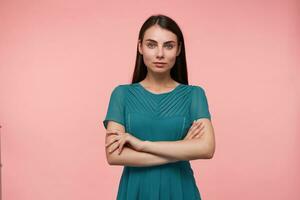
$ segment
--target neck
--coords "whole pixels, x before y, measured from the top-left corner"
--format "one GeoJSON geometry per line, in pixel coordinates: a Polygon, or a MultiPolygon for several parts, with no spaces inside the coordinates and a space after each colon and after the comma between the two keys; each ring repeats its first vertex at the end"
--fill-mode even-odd
{"type": "Polygon", "coordinates": [[[143,81],[145,84],[151,87],[159,87],[157,88],[166,87],[173,87],[176,82],[171,78],[170,73],[166,74],[154,74],[148,71],[148,72],[145,79],[143,81]]]}

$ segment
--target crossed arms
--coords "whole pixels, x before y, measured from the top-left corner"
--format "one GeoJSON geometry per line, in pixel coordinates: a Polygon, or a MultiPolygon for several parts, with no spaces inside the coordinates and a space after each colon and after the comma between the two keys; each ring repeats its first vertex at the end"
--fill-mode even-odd
{"type": "MultiPolygon", "coordinates": [[[[145,141],[144,147],[142,151],[137,151],[130,148],[131,147],[124,146],[121,155],[116,151],[109,153],[106,147],[106,154],[107,162],[111,165],[138,166],[138,167],[159,165],[183,160],[207,159],[211,159],[213,157],[215,150],[215,143],[214,130],[212,124],[210,120],[206,118],[202,118],[197,120],[202,122],[204,126],[203,132],[204,131],[203,135],[199,138],[195,138],[187,140],[169,141],[157,141],[159,142],[145,141]]],[[[109,121],[107,127],[108,130],[119,130],[125,132],[124,126],[120,124],[113,121],[109,121]]],[[[106,135],[105,143],[111,140],[114,135],[106,135]]]]}

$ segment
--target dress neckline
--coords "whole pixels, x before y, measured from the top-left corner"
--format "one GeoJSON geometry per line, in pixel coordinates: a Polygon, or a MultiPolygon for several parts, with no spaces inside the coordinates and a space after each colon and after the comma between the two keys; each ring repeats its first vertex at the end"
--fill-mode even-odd
{"type": "Polygon", "coordinates": [[[151,94],[152,95],[158,96],[165,95],[175,92],[182,84],[180,83],[174,88],[170,91],[161,93],[155,93],[148,90],[139,82],[137,82],[137,85],[141,88],[147,93],[151,94]]]}

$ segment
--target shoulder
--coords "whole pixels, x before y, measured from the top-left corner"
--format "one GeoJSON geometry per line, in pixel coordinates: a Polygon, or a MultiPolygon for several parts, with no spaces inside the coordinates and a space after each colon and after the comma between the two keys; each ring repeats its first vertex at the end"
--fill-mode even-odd
{"type": "Polygon", "coordinates": [[[189,85],[190,89],[191,87],[191,92],[194,94],[200,94],[198,93],[202,94],[205,94],[205,88],[203,86],[199,85],[189,85]]]}
{"type": "Polygon", "coordinates": [[[138,87],[139,89],[139,85],[136,83],[128,83],[124,84],[120,84],[118,85],[113,89],[115,90],[121,93],[121,92],[123,93],[130,94],[130,91],[133,91],[137,89],[138,87]]]}
{"type": "Polygon", "coordinates": [[[129,84],[118,84],[120,85],[116,85],[113,89],[113,93],[126,93],[127,88],[128,90],[129,84]]]}
{"type": "Polygon", "coordinates": [[[119,101],[122,100],[126,99],[128,92],[127,93],[129,84],[118,84],[120,85],[116,85],[112,90],[111,95],[114,99],[119,99],[119,101]]]}

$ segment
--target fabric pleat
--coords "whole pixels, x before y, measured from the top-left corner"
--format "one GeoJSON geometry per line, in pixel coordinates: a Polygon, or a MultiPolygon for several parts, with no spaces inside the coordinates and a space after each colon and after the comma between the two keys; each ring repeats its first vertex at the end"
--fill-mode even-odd
{"type": "MultiPolygon", "coordinates": [[[[114,121],[124,126],[125,131],[142,140],[155,141],[171,141],[182,140],[186,135],[193,121],[202,118],[206,118],[211,119],[205,91],[201,86],[196,86],[180,84],[170,91],[158,94],[152,92],[146,89],[139,83],[119,85],[112,91],[110,98],[106,116],[102,123],[107,128],[108,121],[114,121]]],[[[117,196],[117,200],[201,200],[201,196],[194,177],[194,174],[189,161],[184,160],[178,162],[159,165],[136,167],[138,166],[124,166],[120,180],[117,196]]]]}

